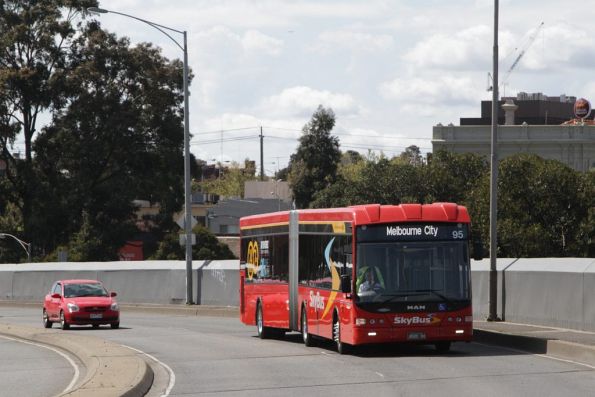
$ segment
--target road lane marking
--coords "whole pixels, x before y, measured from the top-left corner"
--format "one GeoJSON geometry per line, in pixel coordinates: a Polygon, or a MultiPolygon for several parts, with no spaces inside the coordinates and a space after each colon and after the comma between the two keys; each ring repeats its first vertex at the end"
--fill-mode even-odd
{"type": "Polygon", "coordinates": [[[484,346],[493,348],[497,348],[512,351],[518,353],[527,354],[540,357],[558,361],[574,364],[586,367],[595,370],[595,366],[567,359],[564,359],[549,355],[545,354],[533,353],[526,351],[518,349],[507,347],[477,342],[473,342],[473,343],[484,346]]]}
{"type": "Polygon", "coordinates": [[[59,394],[61,395],[70,392],[78,380],[80,373],[78,366],[68,355],[53,347],[21,339],[9,337],[8,336],[0,335],[0,338],[2,338],[22,343],[44,348],[52,351],[58,354],[67,360],[74,369],[74,374],[73,378],[66,388],[59,394]]]}
{"type": "Polygon", "coordinates": [[[122,345],[122,346],[130,349],[146,356],[165,368],[168,372],[170,376],[169,382],[165,392],[160,397],[168,397],[175,384],[175,374],[173,370],[166,364],[159,360],[155,357],[141,350],[132,347],[127,345],[122,345]]]}

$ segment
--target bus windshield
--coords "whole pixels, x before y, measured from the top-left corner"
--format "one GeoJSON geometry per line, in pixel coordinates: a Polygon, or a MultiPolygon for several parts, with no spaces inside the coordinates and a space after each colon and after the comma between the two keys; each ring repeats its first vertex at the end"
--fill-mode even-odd
{"type": "Polygon", "coordinates": [[[384,303],[393,302],[417,301],[428,302],[447,302],[470,300],[469,262],[467,244],[463,241],[445,242],[432,242],[358,243],[357,248],[357,267],[356,292],[357,300],[361,302],[380,302],[384,303]]]}

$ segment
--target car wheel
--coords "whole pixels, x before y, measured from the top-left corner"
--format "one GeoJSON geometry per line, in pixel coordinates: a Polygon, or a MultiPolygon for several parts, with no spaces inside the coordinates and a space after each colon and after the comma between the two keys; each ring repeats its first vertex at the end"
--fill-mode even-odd
{"type": "Polygon", "coordinates": [[[70,326],[66,320],[63,311],[60,311],[60,320],[61,328],[62,330],[66,330],[70,328],[70,326]]]}
{"type": "Polygon", "coordinates": [[[43,313],[42,318],[44,327],[47,328],[51,328],[53,323],[49,320],[49,317],[47,313],[46,309],[43,309],[43,313]]]}
{"type": "Polygon", "coordinates": [[[97,329],[98,329],[100,325],[98,324],[92,324],[92,328],[97,329]]]}
{"type": "Polygon", "coordinates": [[[258,302],[256,316],[257,333],[259,338],[261,339],[265,339],[270,337],[270,330],[269,328],[264,326],[263,314],[262,305],[258,302]]]}
{"type": "Polygon", "coordinates": [[[301,329],[304,345],[308,347],[313,346],[313,342],[312,337],[309,333],[308,330],[308,324],[307,315],[305,307],[302,309],[301,322],[301,329]]]}
{"type": "Polygon", "coordinates": [[[451,342],[447,341],[440,341],[442,342],[438,342],[435,344],[436,350],[440,353],[445,353],[449,351],[451,346],[451,342]]]}
{"type": "Polygon", "coordinates": [[[335,344],[338,353],[342,355],[344,354],[348,354],[349,352],[349,345],[346,344],[341,341],[341,335],[340,328],[341,330],[340,322],[337,315],[335,318],[333,324],[333,340],[335,344]]]}
{"type": "Polygon", "coordinates": [[[118,322],[114,322],[116,323],[111,323],[110,325],[112,329],[118,329],[120,325],[120,323],[118,322]]]}

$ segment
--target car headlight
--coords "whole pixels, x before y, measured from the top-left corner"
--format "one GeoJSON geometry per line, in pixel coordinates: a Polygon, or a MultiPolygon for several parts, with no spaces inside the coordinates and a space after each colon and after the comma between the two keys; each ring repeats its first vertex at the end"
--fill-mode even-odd
{"type": "Polygon", "coordinates": [[[67,305],[69,313],[78,312],[80,310],[78,305],[77,305],[74,303],[68,303],[67,305]]]}
{"type": "Polygon", "coordinates": [[[117,302],[113,302],[115,303],[112,303],[110,308],[111,308],[112,311],[119,311],[119,306],[117,302]]]}

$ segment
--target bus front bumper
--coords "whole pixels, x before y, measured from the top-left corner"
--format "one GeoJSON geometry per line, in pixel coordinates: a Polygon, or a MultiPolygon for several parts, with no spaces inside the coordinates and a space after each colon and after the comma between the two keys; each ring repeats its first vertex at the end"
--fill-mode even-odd
{"type": "Polygon", "coordinates": [[[461,324],[458,326],[426,327],[385,327],[381,328],[363,327],[354,327],[351,344],[356,345],[364,344],[401,342],[424,343],[432,343],[442,341],[452,341],[471,342],[473,334],[473,329],[471,324],[461,324]]]}

